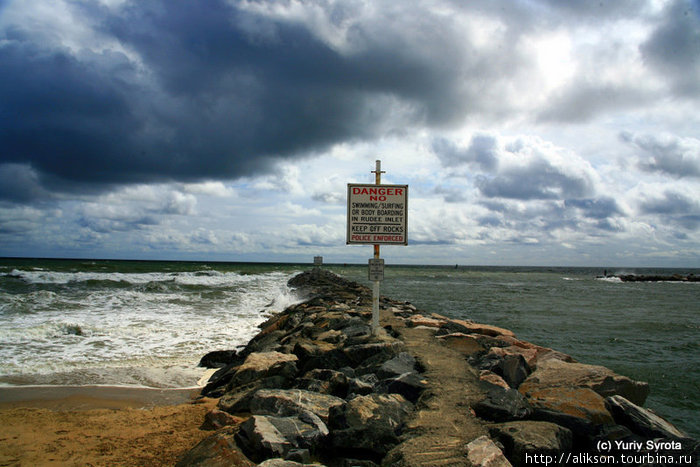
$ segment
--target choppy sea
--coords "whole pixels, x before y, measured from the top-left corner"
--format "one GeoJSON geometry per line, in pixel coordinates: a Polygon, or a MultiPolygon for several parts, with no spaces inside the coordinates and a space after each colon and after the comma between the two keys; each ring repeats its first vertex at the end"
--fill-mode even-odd
{"type": "MultiPolygon", "coordinates": [[[[311,266],[298,264],[0,259],[0,385],[115,385],[166,388],[194,387],[205,374],[196,364],[207,351],[243,347],[256,333],[258,324],[300,299],[286,284],[287,280],[311,266]]],[[[500,326],[513,330],[519,338],[565,352],[584,363],[604,365],[623,375],[650,382],[651,394],[645,404],[693,436],[700,438],[700,283],[661,282],[624,283],[612,278],[601,278],[603,268],[387,266],[381,294],[410,302],[423,310],[500,326]]],[[[325,267],[342,276],[368,285],[366,265],[331,265],[325,267]]],[[[609,274],[700,274],[700,270],[606,268],[609,274]]]]}

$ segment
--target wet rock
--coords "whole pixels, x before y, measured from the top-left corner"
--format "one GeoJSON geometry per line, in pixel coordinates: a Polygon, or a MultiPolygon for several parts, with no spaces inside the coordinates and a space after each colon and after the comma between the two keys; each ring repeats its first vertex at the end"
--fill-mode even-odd
{"type": "Polygon", "coordinates": [[[532,408],[524,396],[514,389],[504,389],[500,387],[493,387],[487,393],[486,398],[473,405],[473,409],[477,416],[483,419],[498,422],[503,422],[527,418],[532,412],[532,408]]]}
{"type": "Polygon", "coordinates": [[[605,399],[604,403],[608,410],[612,415],[616,423],[625,426],[638,435],[651,439],[656,438],[683,438],[687,436],[675,427],[669,422],[650,410],[641,407],[633,403],[621,396],[615,395],[605,399]]]}
{"type": "Polygon", "coordinates": [[[524,393],[533,392],[540,389],[565,386],[574,387],[588,387],[604,397],[615,395],[620,395],[638,405],[643,404],[649,392],[648,383],[636,381],[624,376],[619,375],[607,368],[601,366],[576,363],[568,363],[558,360],[548,360],[543,362],[538,362],[537,370],[530,375],[521,385],[519,390],[524,393]]]}
{"type": "Polygon", "coordinates": [[[474,467],[511,467],[511,463],[506,458],[503,453],[489,437],[484,435],[467,444],[467,457],[470,465],[474,467]]]}
{"type": "Polygon", "coordinates": [[[332,407],[343,405],[345,401],[338,397],[297,389],[279,390],[281,389],[261,389],[254,394],[250,401],[250,409],[251,413],[258,415],[293,416],[307,411],[315,414],[326,423],[328,421],[329,411],[332,407]]]}
{"type": "Polygon", "coordinates": [[[243,360],[237,356],[237,350],[220,350],[210,352],[202,357],[198,365],[199,367],[210,368],[222,368],[231,364],[240,364],[243,360]]]}
{"type": "Polygon", "coordinates": [[[207,397],[221,397],[224,393],[233,376],[238,369],[240,363],[232,363],[216,371],[209,379],[209,380],[205,386],[201,391],[201,395],[207,397]]]}
{"type": "Polygon", "coordinates": [[[284,458],[292,449],[307,448],[313,449],[321,443],[327,432],[317,426],[298,417],[279,417],[260,415],[254,415],[241,425],[239,432],[234,436],[237,443],[250,459],[259,462],[269,458],[284,458]]]}
{"type": "Polygon", "coordinates": [[[233,465],[243,467],[252,467],[256,464],[252,462],[243,454],[234,441],[234,434],[236,430],[232,427],[227,427],[215,433],[201,441],[193,448],[189,451],[176,463],[176,467],[228,467],[233,465]]]}
{"type": "Polygon", "coordinates": [[[513,465],[524,466],[533,462],[526,462],[526,456],[532,456],[539,454],[546,456],[553,456],[557,460],[561,452],[570,452],[572,447],[572,433],[568,429],[552,423],[537,421],[515,421],[496,425],[488,429],[491,437],[503,445],[505,455],[513,465]]]}
{"type": "Polygon", "coordinates": [[[339,449],[351,451],[355,454],[364,453],[363,457],[374,459],[381,458],[394,446],[399,443],[399,436],[403,429],[406,418],[412,411],[413,405],[402,396],[397,394],[371,394],[366,396],[358,396],[349,401],[344,405],[331,408],[330,412],[329,425],[331,432],[332,446],[339,449]]]}

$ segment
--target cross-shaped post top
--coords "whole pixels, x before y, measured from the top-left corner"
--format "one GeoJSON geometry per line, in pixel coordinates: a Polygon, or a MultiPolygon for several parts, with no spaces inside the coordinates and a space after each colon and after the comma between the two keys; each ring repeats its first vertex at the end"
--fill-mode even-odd
{"type": "Polygon", "coordinates": [[[376,166],[375,170],[370,172],[375,174],[375,182],[376,186],[381,184],[381,174],[386,172],[381,170],[381,162],[380,160],[376,160],[376,166]]]}

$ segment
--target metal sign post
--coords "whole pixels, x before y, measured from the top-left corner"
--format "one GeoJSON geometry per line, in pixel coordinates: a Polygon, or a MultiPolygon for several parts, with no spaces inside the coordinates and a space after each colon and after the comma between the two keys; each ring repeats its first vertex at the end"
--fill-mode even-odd
{"type": "MultiPolygon", "coordinates": [[[[377,335],[379,328],[379,302],[380,280],[375,279],[373,283],[372,312],[372,334],[377,335]]],[[[376,159],[375,172],[375,185],[381,185],[381,174],[386,172],[381,171],[381,161],[376,159]]],[[[380,260],[380,244],[374,244],[374,260],[376,261],[380,260]]]]}
{"type": "Polygon", "coordinates": [[[374,244],[374,258],[369,260],[369,280],[373,282],[372,317],[372,330],[375,335],[379,329],[379,292],[380,282],[384,276],[384,261],[380,257],[380,244],[407,245],[407,209],[408,185],[381,185],[381,174],[386,172],[381,170],[381,161],[377,159],[375,170],[375,185],[348,184],[348,207],[347,244],[374,244]]]}

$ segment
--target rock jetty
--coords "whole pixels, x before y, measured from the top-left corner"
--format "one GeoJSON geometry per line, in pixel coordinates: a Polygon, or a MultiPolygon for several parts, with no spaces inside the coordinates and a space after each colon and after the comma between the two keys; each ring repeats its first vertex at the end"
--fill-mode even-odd
{"type": "Polygon", "coordinates": [[[648,384],[619,375],[602,366],[582,364],[565,354],[518,339],[509,329],[452,318],[416,309],[412,304],[381,297],[381,332],[371,333],[371,290],[319,268],[298,275],[288,282],[307,299],[260,324],[261,331],[242,349],[213,352],[201,359],[205,365],[219,368],[202,391],[202,396],[218,398],[218,408],[208,414],[204,422],[214,433],[185,454],[177,466],[399,466],[521,466],[539,463],[564,464],[568,455],[617,455],[637,445],[636,454],[651,453],[657,462],[663,449],[697,458],[698,443],[643,406],[649,391],[648,384]]]}
{"type": "Polygon", "coordinates": [[[700,276],[697,276],[691,273],[686,275],[681,274],[665,275],[648,275],[626,274],[611,275],[607,274],[602,276],[598,276],[598,278],[616,278],[623,282],[700,282],[700,276]]]}

